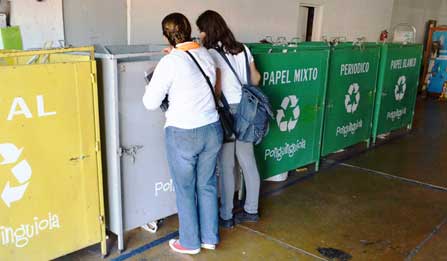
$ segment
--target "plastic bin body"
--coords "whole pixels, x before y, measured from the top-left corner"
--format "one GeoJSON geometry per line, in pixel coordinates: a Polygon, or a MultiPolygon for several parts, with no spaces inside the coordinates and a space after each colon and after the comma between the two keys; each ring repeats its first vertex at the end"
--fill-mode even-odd
{"type": "Polygon", "coordinates": [[[93,48],[80,48],[22,52],[0,53],[0,57],[8,59],[15,65],[0,65],[0,118],[2,122],[0,130],[0,212],[0,260],[50,260],[91,245],[102,242],[102,255],[106,255],[104,211],[102,182],[101,154],[96,77],[96,65],[93,56],[85,56],[57,54],[59,52],[89,51],[93,55],[93,48]],[[48,62],[28,65],[21,61],[28,61],[36,54],[41,54],[39,60],[48,62]]]}
{"type": "Polygon", "coordinates": [[[373,142],[375,142],[377,136],[383,134],[399,129],[406,128],[410,129],[412,125],[418,85],[422,55],[422,45],[416,44],[410,44],[406,45],[398,44],[382,44],[380,67],[373,126],[373,142]]]}
{"type": "Polygon", "coordinates": [[[0,28],[0,49],[8,49],[21,50],[23,49],[21,33],[20,28],[17,26],[14,26],[10,27],[0,28]]]}
{"type": "Polygon", "coordinates": [[[124,46],[120,47],[107,47],[109,54],[98,53],[102,70],[101,77],[102,81],[103,111],[107,168],[109,229],[118,236],[118,250],[124,250],[124,232],[128,231],[176,213],[175,192],[172,179],[169,174],[165,148],[164,130],[165,118],[164,114],[161,110],[153,111],[147,111],[142,102],[146,84],[144,77],[144,72],[154,68],[160,58],[160,53],[145,49],[140,46],[124,46]]]}
{"type": "Polygon", "coordinates": [[[317,170],[319,160],[324,108],[324,100],[326,87],[329,56],[329,47],[299,47],[283,49],[275,48],[271,51],[257,48],[253,49],[253,53],[256,65],[261,74],[260,87],[269,98],[276,118],[270,121],[269,132],[260,145],[255,147],[255,152],[260,173],[263,178],[268,178],[308,164],[317,163],[317,170]]]}
{"type": "Polygon", "coordinates": [[[380,55],[380,46],[376,44],[370,44],[366,43],[359,46],[355,46],[351,43],[343,43],[331,48],[331,54],[329,70],[329,77],[326,98],[326,107],[323,139],[322,148],[322,157],[329,154],[364,141],[368,142],[371,135],[375,96],[380,55]]]}

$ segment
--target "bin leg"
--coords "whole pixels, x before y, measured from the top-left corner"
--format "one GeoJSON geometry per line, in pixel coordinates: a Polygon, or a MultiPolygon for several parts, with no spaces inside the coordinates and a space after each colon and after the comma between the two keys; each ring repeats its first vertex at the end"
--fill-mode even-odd
{"type": "Polygon", "coordinates": [[[367,149],[369,149],[371,144],[370,143],[370,139],[367,139],[366,141],[367,145],[367,149]]]}
{"type": "Polygon", "coordinates": [[[124,238],[123,234],[119,235],[118,236],[118,252],[121,254],[123,252],[124,248],[124,238]]]}
{"type": "Polygon", "coordinates": [[[107,241],[105,238],[102,242],[101,240],[101,250],[102,258],[104,259],[107,255],[108,254],[107,251],[107,241]]]}
{"type": "Polygon", "coordinates": [[[315,171],[318,172],[320,168],[320,159],[316,161],[318,162],[315,163],[315,171]]]}

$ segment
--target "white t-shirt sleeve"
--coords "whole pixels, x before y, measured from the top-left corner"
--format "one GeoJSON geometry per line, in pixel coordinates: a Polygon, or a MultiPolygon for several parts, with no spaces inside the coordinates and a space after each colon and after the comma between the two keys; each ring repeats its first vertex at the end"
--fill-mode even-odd
{"type": "Polygon", "coordinates": [[[214,66],[217,68],[221,69],[222,67],[221,60],[222,60],[221,56],[218,52],[217,50],[213,49],[209,49],[208,51],[214,62],[214,66]]]}
{"type": "Polygon", "coordinates": [[[254,59],[251,52],[247,46],[245,44],[244,47],[247,53],[248,59],[248,60],[250,64],[254,62],[254,59]]]}
{"type": "Polygon", "coordinates": [[[143,97],[143,103],[145,107],[149,110],[153,110],[158,109],[165,97],[168,92],[171,85],[173,81],[173,74],[172,76],[173,71],[171,70],[169,60],[164,57],[159,63],[156,68],[154,72],[153,76],[150,82],[146,87],[145,93],[143,97]]]}

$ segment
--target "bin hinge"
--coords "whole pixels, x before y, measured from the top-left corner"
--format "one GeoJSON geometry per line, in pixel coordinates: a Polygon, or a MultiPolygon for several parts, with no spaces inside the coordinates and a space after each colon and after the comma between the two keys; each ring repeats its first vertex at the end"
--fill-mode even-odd
{"type": "Polygon", "coordinates": [[[99,218],[100,224],[105,224],[105,219],[103,215],[100,215],[99,218]]]}
{"type": "Polygon", "coordinates": [[[122,157],[123,153],[123,148],[121,147],[119,147],[117,153],[119,157],[122,157]]]}
{"type": "Polygon", "coordinates": [[[89,75],[91,76],[91,80],[93,84],[96,84],[96,74],[92,73],[89,75]]]}
{"type": "Polygon", "coordinates": [[[96,152],[100,152],[101,148],[101,146],[100,141],[96,141],[95,148],[96,152]]]}

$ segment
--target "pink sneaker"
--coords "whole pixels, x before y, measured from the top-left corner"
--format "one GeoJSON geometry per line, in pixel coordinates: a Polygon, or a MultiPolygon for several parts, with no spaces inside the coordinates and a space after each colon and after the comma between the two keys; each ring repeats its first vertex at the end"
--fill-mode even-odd
{"type": "Polygon", "coordinates": [[[192,255],[200,253],[200,248],[196,249],[188,249],[183,247],[180,243],[178,239],[172,239],[169,241],[169,245],[172,250],[179,253],[184,254],[188,254],[192,255]]]}

